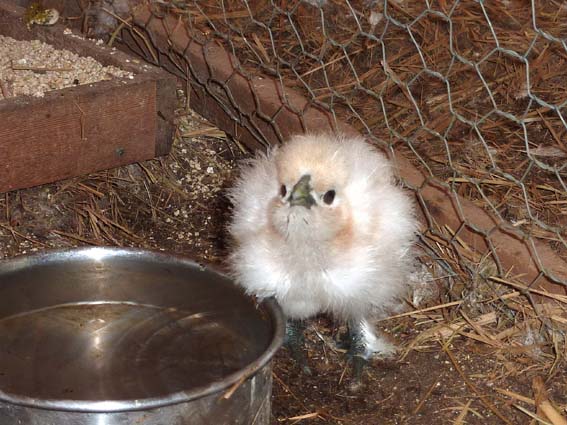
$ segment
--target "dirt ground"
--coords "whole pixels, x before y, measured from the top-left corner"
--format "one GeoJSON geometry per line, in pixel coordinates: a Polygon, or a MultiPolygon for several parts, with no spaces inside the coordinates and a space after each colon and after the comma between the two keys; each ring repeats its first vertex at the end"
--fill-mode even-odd
{"type": "MultiPolygon", "coordinates": [[[[347,384],[348,367],[342,354],[334,352],[317,334],[329,335],[331,326],[325,318],[314,322],[311,328],[309,350],[311,362],[315,369],[314,377],[302,376],[283,349],[279,354],[274,367],[274,413],[277,419],[274,423],[292,423],[381,424],[529,424],[530,418],[513,405],[533,411],[533,406],[518,399],[520,395],[532,398],[532,377],[545,373],[537,365],[521,356],[510,357],[477,343],[457,339],[446,347],[436,344],[413,348],[406,356],[386,361],[376,360],[366,373],[366,388],[356,394],[349,393],[347,384]]],[[[566,374],[562,371],[549,379],[547,386],[551,398],[560,404],[564,413],[567,391],[566,374]]],[[[412,320],[387,327],[402,345],[410,341],[421,331],[412,320]]]]}
{"type": "MultiPolygon", "coordinates": [[[[565,416],[567,405],[567,375],[563,367],[553,367],[553,357],[544,349],[538,354],[520,344],[512,351],[455,333],[444,338],[423,338],[432,327],[453,321],[455,306],[385,321],[380,325],[400,346],[399,356],[389,360],[376,360],[365,372],[366,386],[358,394],[348,391],[349,369],[344,355],[333,343],[340,329],[325,316],[311,321],[307,333],[309,362],[314,376],[303,375],[282,348],[274,361],[273,424],[311,424],[328,423],[360,425],[365,424],[530,424],[536,414],[532,381],[537,376],[543,377],[549,398],[565,416]]],[[[250,155],[234,141],[228,140],[223,133],[190,112],[180,111],[178,132],[172,154],[167,157],[35,188],[5,194],[0,197],[0,259],[48,249],[85,245],[113,245],[145,247],[189,256],[201,262],[221,265],[227,249],[224,225],[230,212],[229,204],[223,194],[237,172],[238,161],[250,155]]],[[[439,294],[428,302],[434,306],[443,302],[445,289],[441,281],[439,294]]]]}

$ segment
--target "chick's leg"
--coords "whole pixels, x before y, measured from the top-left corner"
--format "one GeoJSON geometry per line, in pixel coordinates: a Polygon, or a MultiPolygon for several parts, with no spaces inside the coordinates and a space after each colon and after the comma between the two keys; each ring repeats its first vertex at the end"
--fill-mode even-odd
{"type": "Polygon", "coordinates": [[[364,367],[367,363],[368,355],[367,343],[364,330],[364,321],[356,320],[348,321],[347,343],[348,347],[347,355],[352,365],[351,389],[356,390],[362,386],[362,375],[364,367]]]}
{"type": "Polygon", "coordinates": [[[305,340],[304,333],[306,326],[304,321],[298,320],[288,319],[286,323],[286,329],[285,344],[291,352],[292,357],[300,366],[305,374],[310,375],[313,374],[307,364],[307,360],[305,354],[305,340]]]}

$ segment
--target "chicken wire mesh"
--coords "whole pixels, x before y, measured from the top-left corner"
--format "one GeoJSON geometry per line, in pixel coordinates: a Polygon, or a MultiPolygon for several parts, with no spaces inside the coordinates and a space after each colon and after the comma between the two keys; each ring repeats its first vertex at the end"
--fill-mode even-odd
{"type": "MultiPolygon", "coordinates": [[[[124,41],[150,60],[171,70],[189,83],[193,106],[230,134],[258,146],[282,142],[292,132],[321,130],[331,127],[345,131],[356,130],[385,151],[399,166],[401,180],[415,193],[423,214],[422,244],[450,276],[462,276],[470,284],[480,281],[502,300],[503,291],[492,284],[499,283],[525,294],[536,312],[541,313],[541,297],[564,304],[567,281],[567,33],[567,5],[559,1],[387,0],[382,1],[284,0],[157,0],[139,2],[132,8],[135,26],[121,18],[124,41]]],[[[545,316],[556,329],[563,323],[554,309],[545,316]]],[[[472,292],[483,298],[477,286],[472,292]]]]}

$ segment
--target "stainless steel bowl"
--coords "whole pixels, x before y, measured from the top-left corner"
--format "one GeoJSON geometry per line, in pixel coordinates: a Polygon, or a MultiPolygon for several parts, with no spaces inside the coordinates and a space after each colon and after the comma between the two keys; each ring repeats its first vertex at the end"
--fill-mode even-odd
{"type": "Polygon", "coordinates": [[[0,262],[0,424],[84,424],[109,425],[134,423],[155,425],[196,424],[269,424],[271,384],[271,358],[282,343],[284,327],[281,311],[274,302],[269,301],[258,306],[226,277],[183,258],[142,250],[106,248],[87,248],[28,256],[0,262]]]}

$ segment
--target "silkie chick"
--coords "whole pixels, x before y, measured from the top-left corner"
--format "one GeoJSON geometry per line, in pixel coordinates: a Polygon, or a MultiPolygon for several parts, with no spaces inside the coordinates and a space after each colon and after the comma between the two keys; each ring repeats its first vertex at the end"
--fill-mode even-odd
{"type": "Polygon", "coordinates": [[[353,387],[360,386],[363,367],[369,357],[375,355],[387,356],[394,352],[394,347],[372,329],[371,320],[383,316],[400,304],[400,299],[408,287],[407,277],[413,263],[412,246],[417,228],[413,204],[408,196],[395,182],[389,161],[363,139],[328,134],[294,136],[285,144],[258,156],[247,164],[229,195],[233,205],[233,214],[229,229],[233,242],[230,264],[236,281],[250,294],[260,298],[275,297],[287,318],[287,343],[293,356],[306,372],[310,372],[303,351],[303,333],[305,320],[322,313],[329,314],[348,325],[348,352],[353,364],[353,387]]]}

